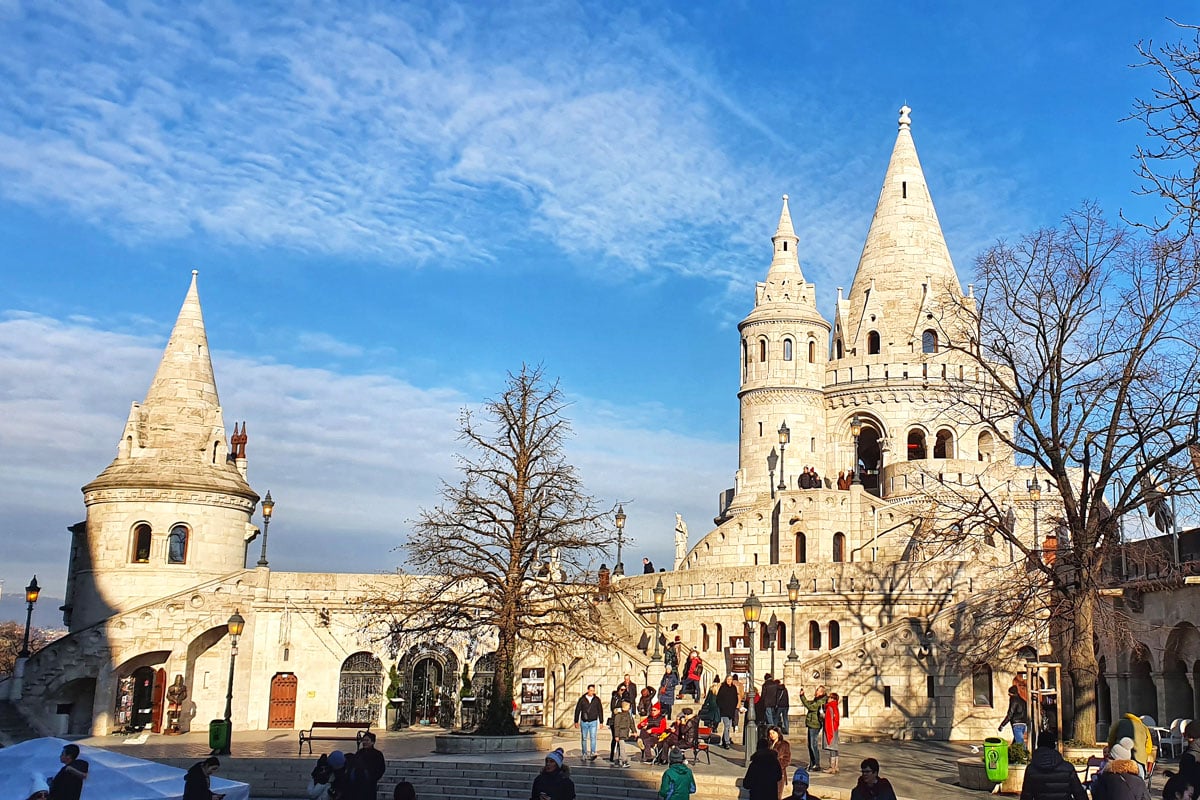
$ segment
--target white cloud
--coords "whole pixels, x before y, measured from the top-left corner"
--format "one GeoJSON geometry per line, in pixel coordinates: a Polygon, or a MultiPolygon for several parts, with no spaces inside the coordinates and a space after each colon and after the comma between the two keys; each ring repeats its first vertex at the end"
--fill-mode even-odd
{"type": "MultiPolygon", "coordinates": [[[[440,479],[455,481],[456,420],[462,407],[480,401],[453,388],[420,388],[385,375],[351,375],[264,361],[218,350],[214,358],[226,424],[248,421],[251,483],[262,495],[269,487],[278,503],[270,539],[273,567],[309,571],[375,571],[400,566],[402,554],[395,551],[420,507],[435,504],[440,479]]],[[[0,450],[10,455],[0,462],[0,551],[22,554],[8,563],[17,573],[0,575],[12,582],[27,580],[26,571],[36,571],[47,587],[62,587],[69,539],[63,529],[84,517],[80,487],[100,472],[113,457],[130,402],[141,399],[160,357],[163,341],[35,315],[10,314],[0,319],[0,450]]],[[[682,512],[697,536],[708,529],[719,491],[734,468],[736,445],[695,439],[667,431],[660,422],[676,411],[651,407],[621,408],[574,396],[569,413],[577,432],[567,451],[581,471],[588,491],[604,502],[625,501],[636,552],[667,564],[671,553],[674,512],[682,512]]]]}

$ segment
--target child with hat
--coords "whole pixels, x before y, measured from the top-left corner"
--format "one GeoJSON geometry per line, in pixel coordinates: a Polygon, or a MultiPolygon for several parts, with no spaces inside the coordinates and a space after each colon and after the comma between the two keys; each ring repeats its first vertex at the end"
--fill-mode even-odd
{"type": "Polygon", "coordinates": [[[575,800],[576,796],[574,784],[563,765],[564,757],[564,752],[562,748],[557,748],[546,756],[543,770],[534,779],[531,796],[537,800],[575,800]]]}
{"type": "Polygon", "coordinates": [[[693,774],[690,768],[686,765],[683,751],[676,747],[672,747],[668,756],[669,765],[662,776],[658,797],[668,800],[684,800],[691,794],[697,791],[693,774]]]}

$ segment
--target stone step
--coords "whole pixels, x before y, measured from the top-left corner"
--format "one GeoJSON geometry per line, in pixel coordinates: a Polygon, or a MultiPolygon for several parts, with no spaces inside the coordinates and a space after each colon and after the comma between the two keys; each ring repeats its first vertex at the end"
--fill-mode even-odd
{"type": "Polygon", "coordinates": [[[38,733],[34,730],[10,701],[0,701],[0,746],[8,746],[39,737],[38,733]]]}

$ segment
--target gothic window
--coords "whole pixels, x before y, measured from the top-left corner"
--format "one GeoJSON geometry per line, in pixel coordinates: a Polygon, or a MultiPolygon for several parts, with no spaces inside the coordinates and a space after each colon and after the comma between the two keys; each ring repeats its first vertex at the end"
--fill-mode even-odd
{"type": "Polygon", "coordinates": [[[796,532],[794,539],[794,555],[795,563],[806,563],[806,538],[804,532],[796,532]]]}
{"type": "Polygon", "coordinates": [[[989,431],[984,431],[979,434],[977,449],[979,461],[984,461],[988,462],[992,461],[994,448],[994,441],[992,435],[989,431]]]}
{"type": "Polygon", "coordinates": [[[719,652],[723,650],[723,632],[721,624],[715,622],[714,626],[715,636],[715,650],[719,652]]]}
{"type": "Polygon", "coordinates": [[[793,342],[791,338],[785,338],[783,341],[783,357],[784,361],[793,361],[793,342]]]}
{"type": "Polygon", "coordinates": [[[812,340],[809,340],[808,345],[808,363],[815,363],[816,359],[816,342],[812,340]]]}
{"type": "Polygon", "coordinates": [[[701,627],[702,651],[708,651],[710,648],[710,641],[708,628],[706,624],[702,624],[701,627]]]}
{"type": "Polygon", "coordinates": [[[760,651],[765,652],[770,647],[768,635],[768,628],[766,623],[760,621],[759,626],[759,641],[760,651]]]}
{"type": "Polygon", "coordinates": [[[175,564],[182,564],[186,563],[187,557],[187,550],[189,535],[188,526],[181,524],[173,526],[168,536],[168,563],[175,564]]]}
{"type": "Polygon", "coordinates": [[[880,354],[880,337],[878,331],[869,331],[867,339],[867,346],[868,354],[880,354]]]}
{"type": "Polygon", "coordinates": [[[937,432],[934,447],[934,458],[939,459],[954,458],[954,439],[953,432],[948,429],[942,429],[937,432]]]}
{"type": "Polygon", "coordinates": [[[822,635],[820,625],[817,621],[809,621],[809,650],[821,650],[821,641],[822,635]]]}
{"type": "Polygon", "coordinates": [[[833,561],[839,563],[845,561],[845,535],[840,532],[836,532],[833,538],[833,561]]]}
{"type": "Polygon", "coordinates": [[[831,620],[828,624],[828,635],[829,647],[831,650],[840,646],[840,624],[836,621],[831,620]]]}
{"type": "Polygon", "coordinates": [[[781,651],[786,649],[787,635],[786,624],[782,621],[778,623],[775,648],[781,651]]]}
{"type": "Polygon", "coordinates": [[[924,431],[915,428],[909,431],[907,442],[907,460],[924,460],[926,457],[926,443],[924,431]]]}
{"type": "Polygon", "coordinates": [[[750,361],[750,353],[748,344],[744,339],[742,342],[743,365],[742,372],[742,378],[743,382],[746,380],[750,361]]]}
{"type": "Polygon", "coordinates": [[[147,524],[143,523],[136,525],[133,534],[133,551],[131,560],[135,563],[148,563],[150,559],[150,554],[152,534],[151,527],[147,524]]]}
{"type": "Polygon", "coordinates": [[[843,358],[843,344],[840,338],[835,341],[835,358],[839,359],[843,358]]]}
{"type": "Polygon", "coordinates": [[[973,704],[977,707],[993,707],[993,700],[992,671],[988,664],[977,664],[972,669],[972,680],[973,704]]]}
{"type": "Polygon", "coordinates": [[[759,362],[765,362],[767,358],[767,341],[765,338],[759,340],[759,362]]]}
{"type": "Polygon", "coordinates": [[[922,352],[926,354],[934,354],[938,352],[938,335],[936,331],[932,329],[926,329],[922,335],[922,352]]]}

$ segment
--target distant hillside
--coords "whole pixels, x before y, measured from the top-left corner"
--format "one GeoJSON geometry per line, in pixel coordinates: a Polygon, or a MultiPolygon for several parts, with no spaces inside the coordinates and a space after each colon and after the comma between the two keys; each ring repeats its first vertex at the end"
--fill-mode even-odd
{"type": "MultiPolygon", "coordinates": [[[[54,630],[63,628],[62,613],[59,609],[63,604],[63,598],[53,597],[43,593],[36,604],[34,610],[32,623],[34,627],[43,629],[54,630]]],[[[23,591],[10,593],[6,591],[3,597],[0,597],[0,622],[9,621],[16,621],[24,625],[26,617],[26,606],[23,591]]]]}

